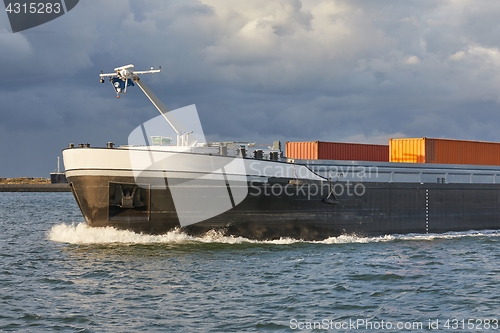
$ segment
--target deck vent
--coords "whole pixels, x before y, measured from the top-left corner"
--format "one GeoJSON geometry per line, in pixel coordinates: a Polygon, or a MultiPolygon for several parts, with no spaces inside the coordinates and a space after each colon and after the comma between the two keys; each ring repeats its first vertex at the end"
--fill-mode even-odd
{"type": "Polygon", "coordinates": [[[263,151],[261,150],[255,150],[253,153],[255,159],[263,159],[263,151]]]}
{"type": "Polygon", "coordinates": [[[238,149],[238,157],[245,158],[247,157],[246,148],[245,146],[240,146],[238,149]]]}
{"type": "Polygon", "coordinates": [[[279,159],[279,152],[270,152],[270,160],[273,161],[278,161],[279,159]]]}
{"type": "Polygon", "coordinates": [[[219,155],[223,156],[227,156],[227,146],[225,146],[221,145],[220,147],[219,145],[219,155]]]}

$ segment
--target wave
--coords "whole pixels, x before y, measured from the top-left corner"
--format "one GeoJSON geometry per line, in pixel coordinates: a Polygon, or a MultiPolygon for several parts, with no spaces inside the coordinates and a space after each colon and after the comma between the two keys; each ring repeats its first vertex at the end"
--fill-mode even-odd
{"type": "Polygon", "coordinates": [[[48,231],[47,236],[49,240],[56,242],[75,244],[176,244],[195,243],[254,244],[269,244],[284,245],[298,243],[325,244],[375,243],[382,242],[407,241],[431,241],[441,239],[451,239],[469,237],[500,237],[500,230],[473,231],[461,232],[452,232],[441,234],[423,234],[389,235],[374,237],[364,237],[353,235],[343,235],[335,237],[331,237],[321,241],[306,241],[288,238],[282,238],[277,240],[259,241],[248,239],[243,237],[225,236],[222,232],[216,231],[211,231],[201,236],[191,236],[178,229],[169,232],[161,235],[155,235],[141,234],[125,230],[119,230],[112,227],[107,227],[99,228],[89,227],[87,223],[71,223],[69,224],[63,223],[55,225],[48,231]]]}
{"type": "Polygon", "coordinates": [[[361,237],[353,235],[344,235],[336,237],[332,237],[318,242],[319,243],[331,244],[350,243],[374,243],[383,242],[406,241],[430,241],[444,239],[458,239],[468,237],[500,237],[500,230],[484,230],[478,231],[470,230],[472,231],[452,232],[442,233],[438,234],[434,233],[424,234],[399,234],[370,237],[361,237]]]}
{"type": "Polygon", "coordinates": [[[221,232],[215,231],[211,231],[201,236],[191,236],[178,229],[159,235],[153,235],[131,232],[133,231],[121,230],[111,227],[96,228],[87,226],[89,225],[83,222],[77,224],[73,223],[69,224],[63,223],[53,226],[48,233],[48,239],[52,241],[74,244],[111,244],[115,243],[132,244],[154,244],[159,243],[172,244],[195,243],[225,243],[229,244],[254,243],[288,244],[298,241],[291,239],[286,239],[264,242],[247,239],[242,237],[224,236],[221,232]]]}

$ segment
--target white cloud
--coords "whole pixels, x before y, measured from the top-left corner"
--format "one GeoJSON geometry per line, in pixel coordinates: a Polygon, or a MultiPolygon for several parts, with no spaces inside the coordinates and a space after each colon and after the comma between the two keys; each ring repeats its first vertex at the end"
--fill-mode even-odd
{"type": "Polygon", "coordinates": [[[457,61],[465,59],[466,55],[467,54],[463,51],[458,51],[449,57],[450,61],[451,60],[457,61]]]}
{"type": "Polygon", "coordinates": [[[409,56],[406,60],[405,63],[411,65],[415,65],[420,63],[421,61],[417,56],[411,55],[413,56],[409,56]]]}

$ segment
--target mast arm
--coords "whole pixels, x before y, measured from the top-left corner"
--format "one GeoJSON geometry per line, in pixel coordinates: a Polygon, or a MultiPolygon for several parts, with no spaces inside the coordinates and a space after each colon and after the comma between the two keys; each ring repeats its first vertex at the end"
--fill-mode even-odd
{"type": "Polygon", "coordinates": [[[183,125],[174,115],[170,113],[168,109],[160,100],[149,88],[146,84],[141,81],[139,77],[134,77],[134,81],[141,89],[151,102],[170,125],[174,130],[178,134],[182,132],[187,132],[187,129],[183,125]]]}
{"type": "Polygon", "coordinates": [[[115,73],[102,73],[99,75],[102,79],[102,77],[115,77],[118,75],[115,73]]]}
{"type": "Polygon", "coordinates": [[[160,69],[156,70],[150,69],[152,70],[144,71],[134,71],[134,75],[141,74],[149,74],[160,73],[160,69]]]}

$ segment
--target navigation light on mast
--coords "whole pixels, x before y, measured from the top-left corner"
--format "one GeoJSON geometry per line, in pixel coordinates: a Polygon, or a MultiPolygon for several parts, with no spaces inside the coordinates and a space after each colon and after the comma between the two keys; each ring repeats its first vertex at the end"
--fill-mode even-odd
{"type": "Polygon", "coordinates": [[[117,98],[120,98],[120,94],[126,94],[128,86],[134,86],[134,82],[140,81],[138,75],[144,74],[148,74],[159,73],[161,70],[161,66],[156,70],[152,67],[147,71],[134,71],[134,65],[130,64],[125,66],[115,68],[113,73],[103,73],[101,70],[100,77],[100,82],[104,84],[104,78],[108,77],[117,95],[117,98]]]}

